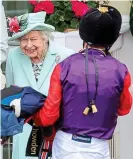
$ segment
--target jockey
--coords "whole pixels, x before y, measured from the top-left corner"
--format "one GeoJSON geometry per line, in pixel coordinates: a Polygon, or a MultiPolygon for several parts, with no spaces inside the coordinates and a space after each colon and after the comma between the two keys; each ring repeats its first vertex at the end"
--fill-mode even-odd
{"type": "Polygon", "coordinates": [[[110,55],[109,50],[119,36],[122,20],[119,11],[113,7],[109,6],[103,6],[97,9],[94,8],[89,10],[81,19],[79,27],[79,35],[86,45],[84,50],[79,53],[70,56],[56,66],[51,77],[51,81],[48,95],[44,105],[34,116],[35,123],[40,126],[46,126],[54,124],[58,119],[58,129],[53,143],[52,154],[52,159],[88,159],[110,159],[108,140],[112,138],[117,122],[118,116],[122,116],[128,114],[130,111],[132,103],[132,98],[129,89],[131,82],[130,73],[125,65],[110,55]]]}

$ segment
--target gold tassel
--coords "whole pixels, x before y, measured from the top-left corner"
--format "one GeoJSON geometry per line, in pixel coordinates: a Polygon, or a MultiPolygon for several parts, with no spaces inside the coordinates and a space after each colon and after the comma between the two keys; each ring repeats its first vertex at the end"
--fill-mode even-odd
{"type": "Polygon", "coordinates": [[[97,113],[98,111],[96,105],[93,104],[91,107],[92,107],[92,113],[97,113]]]}
{"type": "Polygon", "coordinates": [[[88,107],[86,107],[83,112],[84,115],[88,115],[88,114],[90,110],[90,108],[88,107]]]}

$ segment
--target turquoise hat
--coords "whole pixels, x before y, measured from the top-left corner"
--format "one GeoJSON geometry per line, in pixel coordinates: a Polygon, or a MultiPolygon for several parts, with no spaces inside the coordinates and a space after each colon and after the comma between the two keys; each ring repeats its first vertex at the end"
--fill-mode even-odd
{"type": "Polygon", "coordinates": [[[25,35],[31,31],[35,30],[44,31],[53,32],[55,29],[55,27],[51,25],[47,24],[45,24],[45,22],[46,12],[38,12],[36,13],[28,13],[17,17],[19,22],[20,30],[19,32],[15,33],[13,33],[12,38],[11,36],[8,40],[10,41],[15,40],[25,35]]]}

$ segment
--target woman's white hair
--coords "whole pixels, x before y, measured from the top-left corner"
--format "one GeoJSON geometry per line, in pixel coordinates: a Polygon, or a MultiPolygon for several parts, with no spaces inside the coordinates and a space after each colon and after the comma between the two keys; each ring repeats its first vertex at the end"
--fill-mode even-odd
{"type": "Polygon", "coordinates": [[[49,40],[51,37],[51,32],[45,31],[40,31],[41,35],[43,39],[46,39],[46,36],[49,40]]]}

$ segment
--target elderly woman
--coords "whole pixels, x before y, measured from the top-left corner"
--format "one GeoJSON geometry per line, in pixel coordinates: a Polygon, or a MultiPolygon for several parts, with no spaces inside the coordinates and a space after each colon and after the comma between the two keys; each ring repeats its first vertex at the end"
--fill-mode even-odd
{"type": "MultiPolygon", "coordinates": [[[[9,24],[10,28],[11,31],[15,32],[11,38],[9,39],[10,41],[15,40],[19,40],[20,42],[20,46],[11,50],[9,53],[7,61],[6,70],[7,88],[11,85],[26,86],[31,86],[31,87],[45,95],[47,95],[50,81],[50,77],[53,70],[57,63],[58,63],[73,53],[73,51],[71,50],[56,44],[54,42],[50,41],[48,36],[53,30],[54,32],[54,27],[50,25],[44,23],[44,21],[46,14],[45,12],[40,12],[36,13],[32,13],[13,18],[14,19],[8,19],[10,20],[9,24]]],[[[28,124],[27,123],[24,127],[23,133],[15,136],[13,138],[13,151],[12,158],[15,159],[26,159],[26,158],[30,159],[35,159],[38,157],[27,157],[25,154],[27,144],[29,136],[31,132],[32,127],[28,124]]]]}

